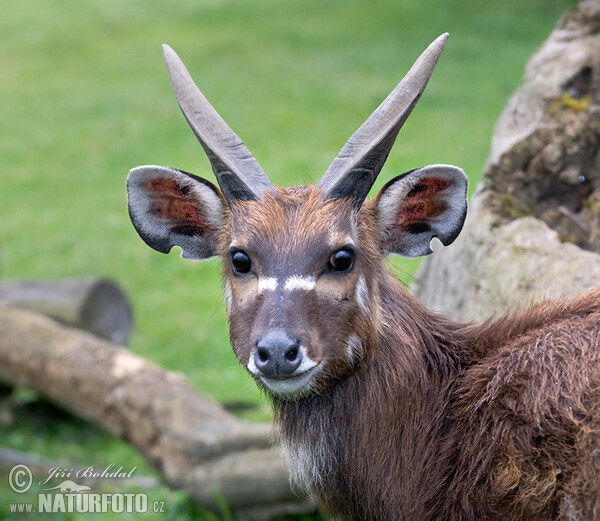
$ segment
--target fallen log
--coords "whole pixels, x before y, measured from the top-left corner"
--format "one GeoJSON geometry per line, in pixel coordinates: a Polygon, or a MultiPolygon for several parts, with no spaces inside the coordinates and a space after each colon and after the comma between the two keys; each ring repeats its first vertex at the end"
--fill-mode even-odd
{"type": "Polygon", "coordinates": [[[81,331],[64,326],[46,317],[24,310],[7,307],[0,314],[0,383],[30,387],[77,416],[87,419],[132,443],[174,488],[183,489],[202,507],[218,511],[218,495],[232,511],[242,511],[256,519],[270,519],[275,512],[312,511],[315,506],[293,493],[288,482],[288,475],[278,448],[272,448],[271,426],[238,420],[217,403],[194,390],[182,375],[167,371],[119,346],[81,331]]]}
{"type": "Polygon", "coordinates": [[[133,315],[131,305],[122,290],[114,282],[102,278],[90,277],[54,280],[0,281],[0,304],[26,309],[48,316],[64,324],[87,331],[118,344],[127,344],[133,325],[133,315]]]}

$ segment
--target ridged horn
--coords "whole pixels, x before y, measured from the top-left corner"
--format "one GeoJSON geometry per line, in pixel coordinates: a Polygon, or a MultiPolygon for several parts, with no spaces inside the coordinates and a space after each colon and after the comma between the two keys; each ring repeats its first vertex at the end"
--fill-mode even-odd
{"type": "Polygon", "coordinates": [[[268,178],[259,164],[241,140],[224,121],[196,86],[185,66],[173,49],[165,44],[162,49],[177,101],[185,117],[208,157],[220,188],[229,206],[236,200],[248,200],[257,199],[264,190],[273,190],[274,186],[268,178]]]}
{"type": "Polygon", "coordinates": [[[360,208],[383,166],[394,143],[398,133],[420,98],[431,76],[448,38],[448,32],[439,37],[423,52],[403,79],[372,114],[351,137],[333,161],[318,184],[323,190],[324,196],[332,198],[352,198],[356,208],[360,208]]]}

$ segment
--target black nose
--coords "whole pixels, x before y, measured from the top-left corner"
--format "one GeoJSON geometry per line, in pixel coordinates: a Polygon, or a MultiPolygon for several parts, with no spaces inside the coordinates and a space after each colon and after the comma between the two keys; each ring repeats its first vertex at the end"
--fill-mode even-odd
{"type": "Polygon", "coordinates": [[[283,330],[273,330],[264,334],[257,342],[254,358],[255,364],[259,371],[266,377],[287,377],[293,374],[295,370],[299,367],[302,361],[302,354],[300,350],[300,341],[291,337],[283,330]]]}

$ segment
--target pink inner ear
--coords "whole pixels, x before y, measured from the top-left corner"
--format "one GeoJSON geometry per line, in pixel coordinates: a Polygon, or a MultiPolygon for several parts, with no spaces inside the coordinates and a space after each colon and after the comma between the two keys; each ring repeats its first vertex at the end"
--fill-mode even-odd
{"type": "Polygon", "coordinates": [[[152,197],[152,211],[160,218],[176,222],[177,226],[184,226],[190,229],[194,229],[204,233],[208,231],[214,231],[213,227],[209,224],[200,202],[189,196],[190,192],[190,188],[186,186],[182,186],[172,179],[153,179],[145,182],[145,187],[152,197]]]}
{"type": "Polygon", "coordinates": [[[417,183],[405,197],[399,210],[396,217],[397,226],[405,226],[437,216],[444,212],[447,208],[445,201],[439,194],[448,188],[452,184],[449,180],[438,178],[424,178],[417,183]]]}
{"type": "Polygon", "coordinates": [[[176,197],[183,197],[187,196],[189,192],[189,187],[182,188],[175,180],[171,179],[157,178],[159,179],[151,179],[145,183],[145,188],[149,191],[159,196],[169,197],[167,196],[176,197]]]}

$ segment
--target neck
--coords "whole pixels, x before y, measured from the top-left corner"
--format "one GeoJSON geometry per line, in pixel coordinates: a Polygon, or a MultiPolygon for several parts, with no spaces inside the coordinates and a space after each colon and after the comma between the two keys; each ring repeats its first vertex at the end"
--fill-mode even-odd
{"type": "Polygon", "coordinates": [[[381,331],[375,345],[371,346],[369,359],[357,372],[321,395],[293,402],[275,402],[275,410],[280,424],[283,448],[287,453],[292,475],[298,484],[312,491],[326,507],[354,519],[368,520],[399,519],[398,512],[402,512],[403,519],[409,519],[427,510],[427,497],[435,497],[433,487],[444,482],[444,476],[439,475],[437,455],[444,432],[448,429],[451,394],[456,375],[467,359],[460,326],[429,312],[392,281],[388,275],[383,275],[380,283],[381,305],[381,331]]]}

